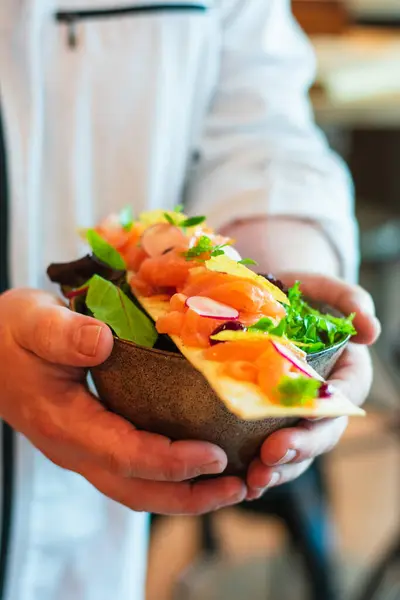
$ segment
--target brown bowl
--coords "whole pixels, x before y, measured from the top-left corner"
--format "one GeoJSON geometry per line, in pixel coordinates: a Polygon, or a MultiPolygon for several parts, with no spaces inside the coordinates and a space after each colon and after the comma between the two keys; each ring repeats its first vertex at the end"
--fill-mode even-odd
{"type": "MultiPolygon", "coordinates": [[[[228,411],[201,373],[194,368],[181,354],[153,349],[144,348],[120,339],[115,339],[114,349],[108,360],[101,365],[90,370],[100,398],[107,408],[130,421],[138,428],[167,436],[172,439],[195,439],[212,442],[224,449],[228,457],[228,464],[225,474],[244,475],[250,462],[257,454],[262,443],[268,435],[280,429],[295,424],[299,418],[269,418],[246,422],[228,411]]],[[[327,377],[347,344],[347,339],[340,344],[310,356],[308,361],[322,377],[327,377]]]]}

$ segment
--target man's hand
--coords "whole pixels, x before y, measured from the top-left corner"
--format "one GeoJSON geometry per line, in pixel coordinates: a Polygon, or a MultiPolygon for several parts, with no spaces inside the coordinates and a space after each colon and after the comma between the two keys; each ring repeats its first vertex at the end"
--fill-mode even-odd
{"type": "MultiPolygon", "coordinates": [[[[370,295],[360,287],[347,284],[339,279],[311,274],[298,273],[279,275],[288,287],[298,280],[302,282],[301,288],[306,297],[325,302],[338,309],[344,314],[357,313],[354,324],[358,333],[340,358],[329,381],[339,389],[355,404],[360,405],[366,400],[372,381],[372,367],[367,345],[374,343],[380,334],[380,325],[375,316],[374,304],[370,295]]],[[[248,475],[249,490],[247,500],[259,498],[268,488],[288,482],[300,476],[310,465],[314,458],[332,449],[339,441],[347,426],[348,421],[346,417],[327,419],[317,421],[302,421],[297,427],[281,430],[271,435],[265,442],[261,450],[260,458],[254,461],[250,467],[248,475]]]]}
{"type": "Polygon", "coordinates": [[[227,458],[222,450],[208,443],[189,441],[172,442],[161,436],[139,431],[122,418],[107,411],[88,390],[86,385],[85,368],[100,364],[111,354],[113,343],[112,334],[108,327],[97,320],[71,312],[53,296],[33,290],[13,290],[0,296],[0,416],[14,428],[23,434],[44,454],[57,465],[81,474],[101,492],[134,510],[168,514],[199,514],[239,502],[245,497],[246,487],[239,479],[228,477],[191,484],[189,480],[201,474],[218,474],[225,469],[227,458]]]}

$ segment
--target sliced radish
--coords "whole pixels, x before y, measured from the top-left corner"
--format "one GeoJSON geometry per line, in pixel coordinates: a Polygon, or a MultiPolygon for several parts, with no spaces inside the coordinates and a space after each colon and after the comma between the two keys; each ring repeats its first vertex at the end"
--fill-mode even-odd
{"type": "Polygon", "coordinates": [[[223,250],[225,255],[229,258],[236,261],[240,261],[242,258],[238,251],[233,247],[229,245],[222,247],[222,251],[223,250]]]}
{"type": "Polygon", "coordinates": [[[209,298],[201,296],[191,296],[186,301],[186,306],[201,316],[211,318],[225,320],[236,320],[239,316],[239,312],[234,308],[209,298]]]}
{"type": "Polygon", "coordinates": [[[165,251],[180,245],[186,245],[187,241],[182,231],[177,227],[168,223],[158,223],[145,230],[141,238],[141,244],[146,253],[151,257],[161,256],[165,251]]]}
{"type": "Polygon", "coordinates": [[[322,377],[319,376],[313,368],[309,366],[306,362],[302,360],[291,350],[286,346],[272,339],[272,344],[279,354],[288,360],[295,367],[302,373],[307,376],[314,379],[319,379],[320,381],[324,381],[322,377]]]}

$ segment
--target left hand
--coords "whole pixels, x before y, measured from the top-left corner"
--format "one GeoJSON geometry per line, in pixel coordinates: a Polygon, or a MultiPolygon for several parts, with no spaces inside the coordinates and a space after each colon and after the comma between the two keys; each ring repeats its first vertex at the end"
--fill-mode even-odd
{"type": "MultiPolygon", "coordinates": [[[[375,315],[374,303],[370,295],[361,287],[349,284],[339,279],[319,275],[298,273],[281,275],[280,279],[290,286],[297,280],[302,281],[301,288],[306,297],[325,302],[345,314],[357,313],[354,324],[358,333],[352,340],[336,365],[329,382],[340,390],[356,405],[362,405],[368,395],[372,382],[372,364],[367,346],[373,344],[380,335],[380,325],[375,315]]],[[[261,449],[260,457],[251,464],[248,474],[248,500],[258,499],[268,489],[295,479],[305,472],[316,457],[331,450],[338,442],[346,429],[348,422],[348,417],[330,418],[317,421],[307,420],[301,421],[298,426],[277,431],[266,440],[261,449]]]]}

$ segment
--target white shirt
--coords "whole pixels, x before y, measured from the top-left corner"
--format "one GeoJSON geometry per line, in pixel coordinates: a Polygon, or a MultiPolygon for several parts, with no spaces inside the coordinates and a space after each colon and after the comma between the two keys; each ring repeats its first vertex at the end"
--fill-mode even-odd
{"type": "MultiPolygon", "coordinates": [[[[49,262],[71,260],[82,252],[75,229],[92,225],[104,216],[131,203],[136,213],[154,207],[170,208],[184,200],[188,213],[205,214],[216,228],[236,218],[281,214],[318,220],[341,256],[346,276],[354,279],[357,265],[356,238],[350,177],[340,160],[328,149],[325,139],[314,125],[307,92],[314,75],[314,58],[308,42],[290,15],[290,0],[182,0],[165,10],[165,0],[119,0],[118,8],[137,8],[144,5],[147,10],[77,16],[73,27],[55,19],[56,11],[104,11],[116,4],[110,0],[0,0],[0,60],[1,106],[6,129],[10,192],[11,273],[13,285],[51,288],[44,275],[49,262]]],[[[143,600],[147,531],[146,518],[104,498],[79,476],[59,469],[37,452],[25,439],[18,435],[15,508],[5,600],[143,600]]]]}

